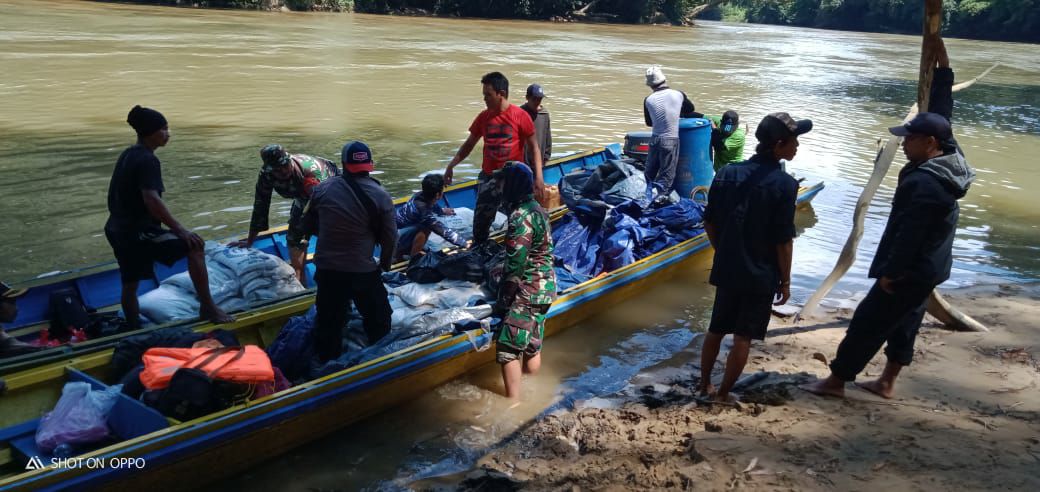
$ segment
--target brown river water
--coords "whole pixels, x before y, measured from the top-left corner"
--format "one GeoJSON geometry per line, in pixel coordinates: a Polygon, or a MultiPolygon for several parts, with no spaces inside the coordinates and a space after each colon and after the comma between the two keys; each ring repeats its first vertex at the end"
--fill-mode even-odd
{"type": "MultiPolygon", "coordinates": [[[[696,28],[386,17],[344,14],[288,14],[147,7],[88,2],[0,0],[0,279],[15,281],[54,271],[112,261],[102,233],[107,186],[116,157],[134,139],[125,114],[136,103],[160,109],[169,119],[173,140],[158,154],[163,163],[167,203],[179,220],[209,240],[233,236],[247,229],[261,146],[270,143],[335,159],[344,141],[360,138],[371,145],[384,185],[397,197],[416,189],[420,173],[443,168],[465,136],[470,121],[482,108],[479,77],[493,69],[507,73],[517,97],[530,82],[542,83],[553,122],[553,153],[560,156],[621,140],[627,131],[642,130],[643,71],[648,64],[661,64],[673,87],[684,90],[702,111],[713,115],[734,108],[751,127],[767,112],[786,111],[815,121],[788,170],[828,186],[798,218],[801,234],[795,244],[794,301],[803,301],[831,268],[847,236],[856,199],[869,174],[878,139],[904,116],[916,92],[919,37],[704,22],[696,28]]],[[[526,382],[525,404],[509,410],[490,390],[499,386],[497,368],[489,367],[256,468],[221,487],[245,490],[399,488],[419,479],[465,470],[472,458],[530,418],[569,402],[615,391],[642,368],[687,350],[694,333],[706,328],[711,298],[704,260],[680,277],[549,340],[542,373],[526,382]]],[[[1035,45],[952,40],[946,41],[959,81],[976,76],[996,61],[1004,63],[979,84],[956,95],[955,131],[979,177],[962,203],[953,277],[946,286],[1034,279],[1040,275],[1040,166],[1040,58],[1035,45]]],[[[834,304],[867,289],[866,269],[885,222],[899,160],[871,205],[857,263],[831,295],[834,304]]],[[[459,175],[474,176],[480,164],[472,156],[459,175]]],[[[277,202],[274,213],[287,218],[289,202],[277,202]]]]}

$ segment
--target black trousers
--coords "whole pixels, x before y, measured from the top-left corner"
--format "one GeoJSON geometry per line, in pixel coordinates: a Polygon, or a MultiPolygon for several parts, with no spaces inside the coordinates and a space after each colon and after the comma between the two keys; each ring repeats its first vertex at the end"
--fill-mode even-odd
{"type": "Polygon", "coordinates": [[[889,360],[905,366],[912,362],[914,343],[924,316],[927,299],[934,286],[925,284],[901,283],[896,285],[894,294],[886,293],[876,282],[856,309],[845,336],[838,348],[837,354],[830,366],[834,375],[845,381],[853,381],[887,341],[885,353],[889,360]]]}
{"type": "Polygon", "coordinates": [[[392,309],[389,304],[387,292],[381,280],[381,274],[378,270],[366,273],[351,273],[318,269],[314,275],[317,289],[316,300],[317,315],[314,338],[317,354],[323,362],[337,358],[342,354],[343,330],[349,319],[352,303],[356,303],[358,311],[362,317],[369,344],[374,344],[386,335],[390,330],[392,309]]]}

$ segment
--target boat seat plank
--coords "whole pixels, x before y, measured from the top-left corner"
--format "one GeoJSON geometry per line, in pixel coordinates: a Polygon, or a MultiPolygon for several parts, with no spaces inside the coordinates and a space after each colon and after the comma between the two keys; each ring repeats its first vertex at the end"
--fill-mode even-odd
{"type": "MultiPolygon", "coordinates": [[[[98,309],[121,303],[121,283],[118,269],[104,272],[77,279],[76,283],[85,307],[98,309]]],[[[138,296],[156,288],[159,284],[153,279],[139,281],[138,296]]]]}

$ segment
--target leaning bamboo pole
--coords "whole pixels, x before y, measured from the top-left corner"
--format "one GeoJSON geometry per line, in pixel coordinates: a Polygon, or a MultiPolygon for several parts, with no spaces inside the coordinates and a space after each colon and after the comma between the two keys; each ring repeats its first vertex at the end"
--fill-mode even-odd
{"type": "MultiPolygon", "coordinates": [[[[858,244],[862,236],[864,218],[875,193],[889,170],[901,141],[900,137],[890,136],[877,152],[874,162],[874,169],[857,202],[853,216],[853,227],[834,268],[808,300],[797,316],[798,321],[812,316],[820,302],[854,263],[858,244]]],[[[933,74],[941,41],[940,33],[942,13],[942,0],[926,0],[921,59],[918,86],[918,102],[912,106],[903,123],[913,118],[918,112],[918,108],[927,108],[933,74]]],[[[985,326],[948,304],[934,289],[928,301],[928,312],[952,329],[963,331],[989,331],[985,326]]],[[[953,87],[954,92],[968,88],[995,68],[999,64],[995,64],[979,76],[953,87]]]]}

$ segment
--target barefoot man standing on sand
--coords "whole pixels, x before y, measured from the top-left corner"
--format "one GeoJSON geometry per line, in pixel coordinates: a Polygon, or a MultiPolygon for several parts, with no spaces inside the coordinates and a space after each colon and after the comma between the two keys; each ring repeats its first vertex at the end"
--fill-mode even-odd
{"type": "Polygon", "coordinates": [[[844,397],[845,382],[854,381],[885,342],[887,362],[881,378],[858,386],[885,398],[892,398],[895,380],[901,369],[912,362],[914,343],[922,321],[929,295],[934,288],[949,278],[952,262],[952,247],[959,215],[958,200],[964,196],[975,176],[953,136],[949,119],[953,109],[952,88],[954,77],[945,49],[940,38],[938,49],[938,67],[935,71],[930,99],[931,112],[921,113],[904,125],[890,128],[891,134],[904,137],[903,150],[909,162],[900,171],[890,216],[868,275],[878,280],[857,308],[830,368],[832,373],[825,379],[801,387],[816,395],[844,397]]]}
{"type": "Polygon", "coordinates": [[[708,205],[705,211],[705,230],[715,251],[710,283],[717,287],[709,330],[703,342],[699,390],[702,395],[714,394],[717,401],[728,402],[733,400],[729,392],[746,365],[752,339],[764,340],[774,298],[778,298],[776,305],[783,305],[790,298],[790,273],[795,232],[794,217],[798,185],[794,178],[782,170],[780,160],[793,160],[799,146],[798,137],[812,130],[811,120],[796,120],[787,113],[773,113],[765,117],[757,127],[755,135],[759,142],[755,156],[746,161],[721,168],[710,188],[708,205]],[[728,333],[734,336],[721,385],[715,394],[711,376],[722,340],[728,333]]]}

